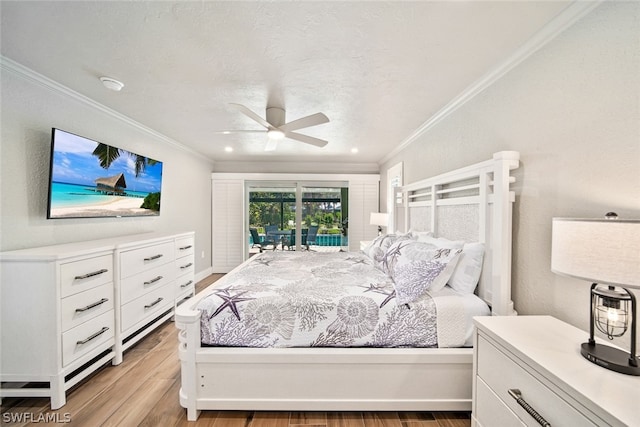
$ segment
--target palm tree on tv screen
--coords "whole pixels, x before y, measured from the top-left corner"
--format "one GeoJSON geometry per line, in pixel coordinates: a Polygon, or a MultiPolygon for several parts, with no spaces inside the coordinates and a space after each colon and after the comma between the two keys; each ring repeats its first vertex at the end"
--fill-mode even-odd
{"type": "Polygon", "coordinates": [[[120,157],[121,153],[125,153],[135,159],[135,176],[138,177],[140,173],[144,172],[147,165],[152,166],[158,163],[157,161],[128,151],[116,148],[110,146],[99,142],[92,154],[98,157],[101,167],[108,170],[112,163],[120,157]]]}

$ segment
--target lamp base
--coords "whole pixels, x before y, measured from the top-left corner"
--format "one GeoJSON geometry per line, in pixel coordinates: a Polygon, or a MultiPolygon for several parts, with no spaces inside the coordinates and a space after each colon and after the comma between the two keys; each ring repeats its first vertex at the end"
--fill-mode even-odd
{"type": "Polygon", "coordinates": [[[591,344],[587,342],[581,345],[581,353],[585,358],[593,363],[610,370],[629,375],[640,376],[640,367],[636,366],[632,366],[629,362],[630,357],[629,353],[619,349],[604,345],[599,345],[595,343],[591,344]]]}

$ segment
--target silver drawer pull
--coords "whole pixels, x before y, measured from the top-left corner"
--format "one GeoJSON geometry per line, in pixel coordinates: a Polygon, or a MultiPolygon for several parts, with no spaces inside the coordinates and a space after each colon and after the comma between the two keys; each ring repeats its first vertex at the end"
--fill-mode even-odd
{"type": "Polygon", "coordinates": [[[88,305],[82,308],[78,308],[74,311],[79,312],[83,312],[89,310],[98,306],[108,301],[108,299],[106,298],[102,298],[101,300],[88,305]]]}
{"type": "Polygon", "coordinates": [[[189,263],[185,265],[180,267],[181,269],[185,269],[190,267],[194,264],[193,263],[189,263]]]}
{"type": "Polygon", "coordinates": [[[144,306],[145,309],[149,309],[160,303],[163,299],[162,297],[159,297],[157,300],[150,304],[144,306]]]}
{"type": "Polygon", "coordinates": [[[188,245],[188,246],[179,247],[179,250],[186,250],[192,248],[192,245],[188,245]]]}
{"type": "Polygon", "coordinates": [[[157,282],[162,279],[163,279],[163,276],[158,276],[153,279],[144,282],[144,285],[149,285],[157,282]]]}
{"type": "Polygon", "coordinates": [[[150,261],[158,259],[162,257],[164,255],[162,254],[158,254],[156,255],[152,255],[154,256],[144,258],[144,261],[150,261]]]}
{"type": "Polygon", "coordinates": [[[81,345],[85,344],[99,336],[108,330],[110,329],[107,327],[103,327],[101,330],[88,337],[83,340],[77,341],[77,345],[81,345]]]}
{"type": "Polygon", "coordinates": [[[541,426],[546,427],[551,427],[551,424],[544,419],[537,411],[522,398],[522,393],[517,389],[509,389],[508,392],[525,411],[535,419],[541,426]]]}
{"type": "Polygon", "coordinates": [[[193,282],[194,281],[190,280],[188,282],[180,286],[181,288],[185,288],[191,285],[193,282]]]}
{"type": "Polygon", "coordinates": [[[83,275],[75,276],[74,280],[80,280],[85,279],[102,274],[108,272],[108,269],[102,269],[97,271],[89,273],[83,275]]]}

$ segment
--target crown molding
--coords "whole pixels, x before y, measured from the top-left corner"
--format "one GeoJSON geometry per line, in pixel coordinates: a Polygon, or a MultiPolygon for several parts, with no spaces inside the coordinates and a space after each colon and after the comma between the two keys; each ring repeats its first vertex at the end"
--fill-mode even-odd
{"type": "Polygon", "coordinates": [[[84,104],[95,109],[155,138],[176,148],[202,158],[210,162],[214,162],[212,160],[200,153],[134,120],[127,116],[112,109],[41,74],[25,66],[0,54],[0,70],[9,72],[27,81],[66,97],[84,104]]]}
{"type": "Polygon", "coordinates": [[[495,67],[453,99],[440,110],[432,116],[417,129],[400,143],[396,148],[382,158],[379,162],[380,166],[388,161],[411,144],[437,124],[500,79],[506,74],[552,40],[590,12],[606,0],[575,0],[542,28],[502,63],[495,67]]]}
{"type": "Polygon", "coordinates": [[[376,163],[340,163],[298,162],[276,161],[216,161],[214,168],[214,172],[226,173],[235,172],[250,173],[248,172],[271,173],[282,173],[286,172],[302,174],[307,173],[314,173],[321,174],[325,173],[336,174],[379,174],[379,165],[376,163]]]}

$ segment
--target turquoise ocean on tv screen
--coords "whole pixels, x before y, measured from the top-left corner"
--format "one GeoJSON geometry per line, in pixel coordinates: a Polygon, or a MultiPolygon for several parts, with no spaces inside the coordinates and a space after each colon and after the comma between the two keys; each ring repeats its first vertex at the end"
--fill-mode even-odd
{"type": "MultiPolygon", "coordinates": [[[[81,206],[92,205],[113,200],[115,198],[120,198],[123,196],[117,196],[105,195],[95,192],[96,187],[64,183],[53,182],[51,192],[51,208],[58,208],[76,206],[81,206]]],[[[145,192],[127,190],[126,193],[130,196],[140,197],[140,204],[142,204],[144,199],[149,193],[145,192]]]]}

